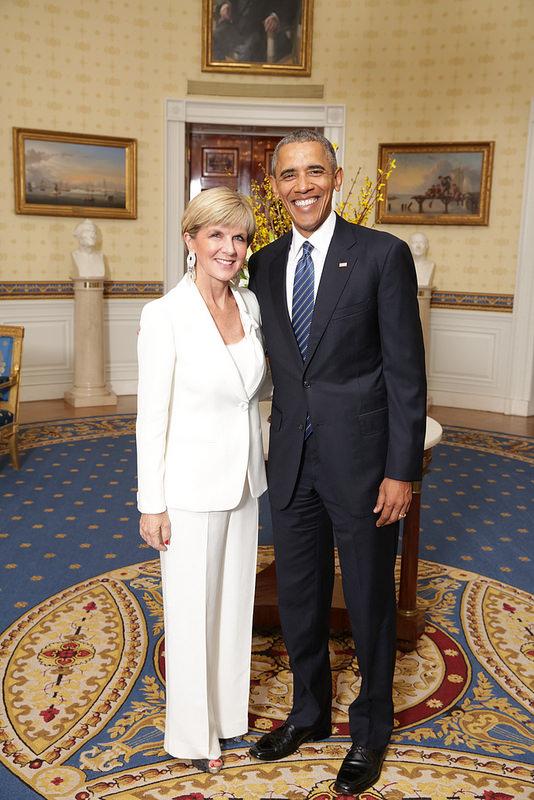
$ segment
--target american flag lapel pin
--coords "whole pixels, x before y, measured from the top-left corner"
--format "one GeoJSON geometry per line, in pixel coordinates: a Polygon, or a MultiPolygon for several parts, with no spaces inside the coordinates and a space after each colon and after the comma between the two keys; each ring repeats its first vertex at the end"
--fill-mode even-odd
{"type": "Polygon", "coordinates": [[[345,262],[339,262],[338,267],[341,268],[346,268],[348,266],[348,262],[344,261],[345,262]]]}

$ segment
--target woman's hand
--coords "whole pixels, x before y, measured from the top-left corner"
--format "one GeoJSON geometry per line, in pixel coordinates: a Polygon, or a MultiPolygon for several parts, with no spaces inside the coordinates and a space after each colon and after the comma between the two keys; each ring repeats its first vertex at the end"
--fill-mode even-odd
{"type": "Polygon", "coordinates": [[[167,551],[166,545],[170,544],[171,530],[170,521],[167,511],[156,514],[141,514],[139,527],[141,536],[147,544],[159,551],[167,551]]]}

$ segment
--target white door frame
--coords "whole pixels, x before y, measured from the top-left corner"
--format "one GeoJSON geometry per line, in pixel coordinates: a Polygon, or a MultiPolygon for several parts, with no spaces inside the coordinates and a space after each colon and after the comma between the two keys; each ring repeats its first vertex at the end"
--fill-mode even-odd
{"type": "Polygon", "coordinates": [[[292,127],[318,127],[323,129],[326,137],[338,146],[338,162],[343,165],[345,138],[345,105],[275,102],[266,103],[226,100],[168,99],[165,104],[165,162],[166,166],[165,181],[165,292],[173,287],[184,273],[184,248],[181,236],[180,223],[185,203],[186,123],[207,123],[224,125],[247,126],[253,125],[285,128],[292,127]]]}
{"type": "Polygon", "coordinates": [[[514,296],[510,368],[510,388],[506,413],[527,416],[534,415],[534,99],[531,104],[525,164],[522,212],[519,245],[518,263],[514,296]]]}

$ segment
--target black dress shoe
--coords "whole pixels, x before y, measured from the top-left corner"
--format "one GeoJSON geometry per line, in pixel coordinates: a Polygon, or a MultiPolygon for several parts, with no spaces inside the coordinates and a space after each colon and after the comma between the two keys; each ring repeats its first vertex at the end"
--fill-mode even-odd
{"type": "Polygon", "coordinates": [[[385,749],[375,750],[362,747],[354,744],[348,752],[338,773],[334,788],[337,792],[347,794],[357,794],[371,787],[377,780],[380,774],[385,754],[385,749]]]}
{"type": "Polygon", "coordinates": [[[331,728],[323,729],[311,727],[297,728],[291,722],[286,722],[278,728],[262,736],[257,743],[250,748],[249,753],[255,758],[266,761],[274,761],[285,757],[295,752],[305,741],[315,741],[327,738],[331,735],[331,728]]]}

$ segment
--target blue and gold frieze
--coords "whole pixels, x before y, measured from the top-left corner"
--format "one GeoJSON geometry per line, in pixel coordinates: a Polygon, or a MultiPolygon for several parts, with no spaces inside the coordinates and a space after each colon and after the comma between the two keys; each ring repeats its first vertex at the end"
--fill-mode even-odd
{"type": "MultiPolygon", "coordinates": [[[[509,294],[452,292],[433,290],[431,304],[435,308],[454,308],[461,309],[512,312],[514,296],[509,294]]],[[[0,283],[0,299],[47,299],[70,298],[74,296],[72,281],[28,282],[5,281],[0,283]]],[[[149,298],[158,297],[163,294],[163,282],[155,281],[104,281],[104,296],[110,298],[149,298]]]]}
{"type": "MultiPolygon", "coordinates": [[[[73,298],[74,294],[72,281],[29,282],[21,281],[5,281],[0,283],[0,298],[5,300],[12,299],[65,299],[73,298]]],[[[112,298],[149,298],[158,297],[163,294],[163,282],[157,281],[104,281],[104,297],[112,298]]]]}
{"type": "Polygon", "coordinates": [[[512,312],[514,296],[511,294],[451,292],[437,290],[433,290],[431,298],[431,306],[435,308],[447,308],[512,312]]]}

